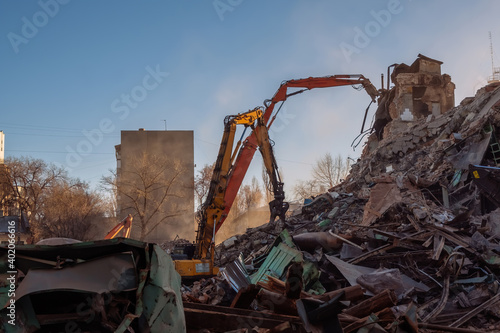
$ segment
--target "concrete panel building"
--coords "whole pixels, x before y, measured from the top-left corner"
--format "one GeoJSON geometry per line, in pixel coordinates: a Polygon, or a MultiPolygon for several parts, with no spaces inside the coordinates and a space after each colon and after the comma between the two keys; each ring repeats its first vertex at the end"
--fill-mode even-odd
{"type": "Polygon", "coordinates": [[[155,188],[148,198],[149,205],[145,213],[153,215],[152,220],[148,222],[148,231],[153,226],[158,225],[146,236],[145,241],[158,243],[175,238],[177,236],[191,240],[195,239],[194,216],[194,150],[193,131],[147,131],[143,129],[136,131],[121,131],[121,144],[116,146],[118,198],[118,219],[122,219],[130,213],[134,216],[131,238],[139,239],[141,235],[141,219],[136,209],[131,208],[134,204],[129,194],[134,192],[134,187],[138,192],[145,191],[143,179],[137,174],[137,169],[148,170],[152,169],[156,172],[161,169],[161,179],[169,185],[164,187],[161,181],[151,187],[155,188]],[[143,158],[148,158],[145,164],[143,158]],[[156,207],[157,202],[162,204],[156,207]],[[158,208],[158,212],[154,211],[158,208]]]}

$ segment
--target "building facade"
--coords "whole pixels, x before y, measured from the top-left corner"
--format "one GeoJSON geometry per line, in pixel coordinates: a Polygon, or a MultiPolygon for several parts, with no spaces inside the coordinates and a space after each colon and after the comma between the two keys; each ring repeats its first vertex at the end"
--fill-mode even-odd
{"type": "MultiPolygon", "coordinates": [[[[117,184],[118,188],[117,203],[117,216],[119,220],[131,213],[134,217],[131,238],[140,239],[141,235],[141,229],[146,228],[148,233],[144,241],[159,243],[179,237],[191,240],[195,239],[194,214],[194,138],[193,131],[147,131],[141,128],[137,131],[121,131],[121,144],[115,146],[117,162],[117,184]],[[147,200],[148,205],[144,212],[147,216],[143,220],[153,217],[147,222],[147,227],[141,224],[140,209],[134,208],[135,193],[147,193],[147,200]],[[147,178],[161,170],[161,175],[153,180],[147,178]],[[150,188],[157,188],[152,191],[146,189],[149,183],[150,188]],[[147,175],[148,171],[152,175],[147,175]]],[[[144,203],[143,198],[139,198],[137,202],[144,203]]]]}
{"type": "Polygon", "coordinates": [[[424,118],[430,115],[437,116],[444,113],[454,107],[454,96],[455,86],[449,74],[441,74],[441,68],[442,62],[419,54],[417,59],[409,66],[403,63],[396,66],[391,76],[392,80],[395,85],[395,96],[389,108],[389,111],[392,119],[400,119],[404,121],[409,121],[424,118]]]}

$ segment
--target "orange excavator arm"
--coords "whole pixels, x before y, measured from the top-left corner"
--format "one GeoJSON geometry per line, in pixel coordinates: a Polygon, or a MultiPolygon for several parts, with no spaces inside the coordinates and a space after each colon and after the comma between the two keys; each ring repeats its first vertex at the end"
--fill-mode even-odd
{"type": "Polygon", "coordinates": [[[112,239],[116,237],[121,232],[119,231],[123,231],[122,236],[122,237],[126,238],[130,238],[131,228],[133,218],[131,214],[130,214],[119,223],[110,231],[108,233],[104,238],[105,239],[112,239]]]}
{"type": "MultiPolygon", "coordinates": [[[[354,86],[358,85],[366,90],[373,102],[378,95],[378,91],[367,78],[362,75],[334,75],[323,77],[313,77],[284,81],[276,92],[273,98],[264,102],[265,108],[263,112],[263,120],[269,130],[275,118],[271,116],[277,103],[286,101],[290,97],[311,89],[344,86],[354,86]],[[300,90],[288,93],[288,88],[303,88],[300,90]]],[[[242,145],[232,169],[228,177],[224,198],[225,206],[220,218],[216,223],[215,228],[215,234],[222,225],[230,210],[258,146],[258,143],[255,132],[251,133],[242,145]]]]}
{"type": "Polygon", "coordinates": [[[276,104],[284,101],[289,97],[314,88],[321,88],[341,86],[354,86],[358,85],[366,90],[373,101],[378,93],[370,81],[361,75],[336,75],[324,77],[312,77],[304,79],[292,80],[283,82],[271,100],[266,100],[264,109],[256,108],[245,113],[226,117],[223,137],[207,197],[198,216],[199,221],[196,240],[196,249],[194,257],[199,260],[211,259],[211,265],[213,265],[213,256],[215,235],[227,217],[253,157],[257,148],[261,148],[267,171],[273,181],[275,199],[270,205],[273,220],[276,216],[283,217],[288,207],[283,201],[284,197],[283,186],[278,174],[276,164],[269,141],[267,130],[272,124],[271,117],[276,104]],[[241,139],[233,150],[233,146],[236,125],[244,125],[252,128],[252,132],[241,145],[241,139]],[[288,93],[288,88],[303,88],[297,91],[288,93]]]}
{"type": "Polygon", "coordinates": [[[210,185],[206,200],[203,204],[198,217],[198,226],[196,242],[195,258],[200,259],[206,259],[209,254],[213,258],[215,232],[215,227],[220,219],[226,205],[224,197],[227,186],[228,175],[232,168],[234,159],[241,145],[241,139],[233,150],[236,129],[237,125],[244,125],[246,129],[253,126],[257,119],[262,119],[262,112],[259,108],[244,113],[236,115],[227,116],[224,121],[224,130],[218,155],[214,168],[210,185]]]}

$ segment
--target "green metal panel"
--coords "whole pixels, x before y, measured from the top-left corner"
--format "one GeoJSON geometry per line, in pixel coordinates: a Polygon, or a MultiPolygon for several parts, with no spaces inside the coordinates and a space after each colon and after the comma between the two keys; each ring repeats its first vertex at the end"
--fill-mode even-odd
{"type": "Polygon", "coordinates": [[[304,271],[303,274],[304,286],[307,288],[306,291],[313,294],[323,294],[325,289],[318,280],[320,273],[314,264],[310,262],[304,261],[302,253],[296,247],[288,231],[284,229],[273,243],[271,248],[268,253],[264,255],[265,259],[261,265],[258,271],[251,276],[251,282],[255,284],[260,281],[265,282],[267,281],[267,275],[283,280],[285,279],[287,266],[293,261],[298,262],[302,262],[304,271]]]}
{"type": "Polygon", "coordinates": [[[181,295],[180,293],[181,281],[180,275],[175,271],[173,262],[170,256],[157,245],[154,244],[151,259],[150,283],[145,286],[143,295],[144,307],[143,313],[148,321],[148,325],[151,329],[151,332],[170,332],[174,333],[186,331],[184,314],[181,295]]]}
{"type": "Polygon", "coordinates": [[[299,262],[303,261],[303,257],[301,252],[291,248],[283,243],[279,243],[277,246],[272,248],[266,259],[262,265],[256,273],[251,276],[251,283],[256,284],[260,281],[264,282],[267,281],[266,275],[268,275],[281,279],[284,277],[286,267],[293,261],[299,262]]]}

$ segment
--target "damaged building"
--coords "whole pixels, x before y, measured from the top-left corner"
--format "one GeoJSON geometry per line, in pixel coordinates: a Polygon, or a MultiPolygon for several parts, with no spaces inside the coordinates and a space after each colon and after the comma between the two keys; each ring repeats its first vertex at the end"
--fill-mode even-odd
{"type": "Polygon", "coordinates": [[[441,74],[441,61],[435,60],[419,54],[417,59],[409,66],[403,63],[389,66],[387,72],[387,89],[382,89],[382,93],[380,98],[375,120],[374,127],[378,137],[381,138],[383,134],[383,130],[386,124],[393,120],[411,121],[421,119],[430,115],[437,116],[449,110],[454,107],[454,95],[455,85],[451,80],[451,76],[447,74],[441,74]],[[390,75],[389,72],[392,67],[393,71],[390,75]],[[391,79],[394,85],[391,89],[391,79]]]}
{"type": "MultiPolygon", "coordinates": [[[[218,266],[224,267],[223,278],[202,281],[184,289],[184,300],[205,311],[204,327],[212,331],[251,332],[445,332],[500,332],[500,295],[498,275],[500,271],[500,203],[497,198],[500,187],[499,170],[492,168],[499,164],[497,133],[500,128],[500,89],[497,82],[479,90],[476,95],[454,106],[454,86],[449,75],[441,74],[441,62],[420,55],[412,65],[395,65],[391,76],[395,87],[382,93],[379,102],[378,117],[382,109],[387,115],[387,123],[369,138],[362,155],[345,181],[314,199],[280,224],[257,227],[220,244],[217,253],[218,266]],[[224,310],[203,304],[216,304],[253,311],[240,326],[211,322],[224,310]],[[275,316],[287,316],[279,324],[269,321],[275,316]],[[259,331],[253,324],[263,317],[259,331]]],[[[198,323],[187,320],[188,328],[200,328],[198,323]]]]}
{"type": "MultiPolygon", "coordinates": [[[[500,152],[497,134],[500,129],[500,84],[494,82],[477,91],[476,95],[454,105],[454,86],[449,75],[440,73],[442,62],[420,55],[412,65],[399,64],[390,66],[393,88],[381,90],[373,129],[360,157],[345,180],[287,215],[286,219],[249,229],[220,243],[215,250],[215,263],[220,269],[219,275],[181,284],[169,256],[157,246],[128,240],[116,240],[68,245],[58,248],[35,245],[19,247],[22,257],[17,287],[21,292],[16,300],[36,332],[41,326],[62,325],[61,314],[77,321],[76,306],[85,296],[95,302],[94,320],[86,328],[120,332],[132,331],[210,333],[342,332],[375,333],[457,332],[470,333],[500,331],[500,168],[500,152]],[[84,277],[71,287],[84,295],[55,289],[50,282],[38,286],[30,277],[59,275],[61,279],[73,269],[83,269],[85,264],[98,277],[97,284],[91,285],[84,277]],[[121,283],[111,289],[102,285],[108,275],[98,267],[116,264],[120,260],[127,269],[120,274],[121,283]],[[44,307],[52,294],[66,299],[64,309],[56,304],[44,307]],[[102,303],[101,295],[112,295],[110,303],[102,303]]],[[[6,321],[8,297],[3,297],[2,319],[6,321]]],[[[3,262],[7,262],[7,248],[2,248],[3,262]]]]}

